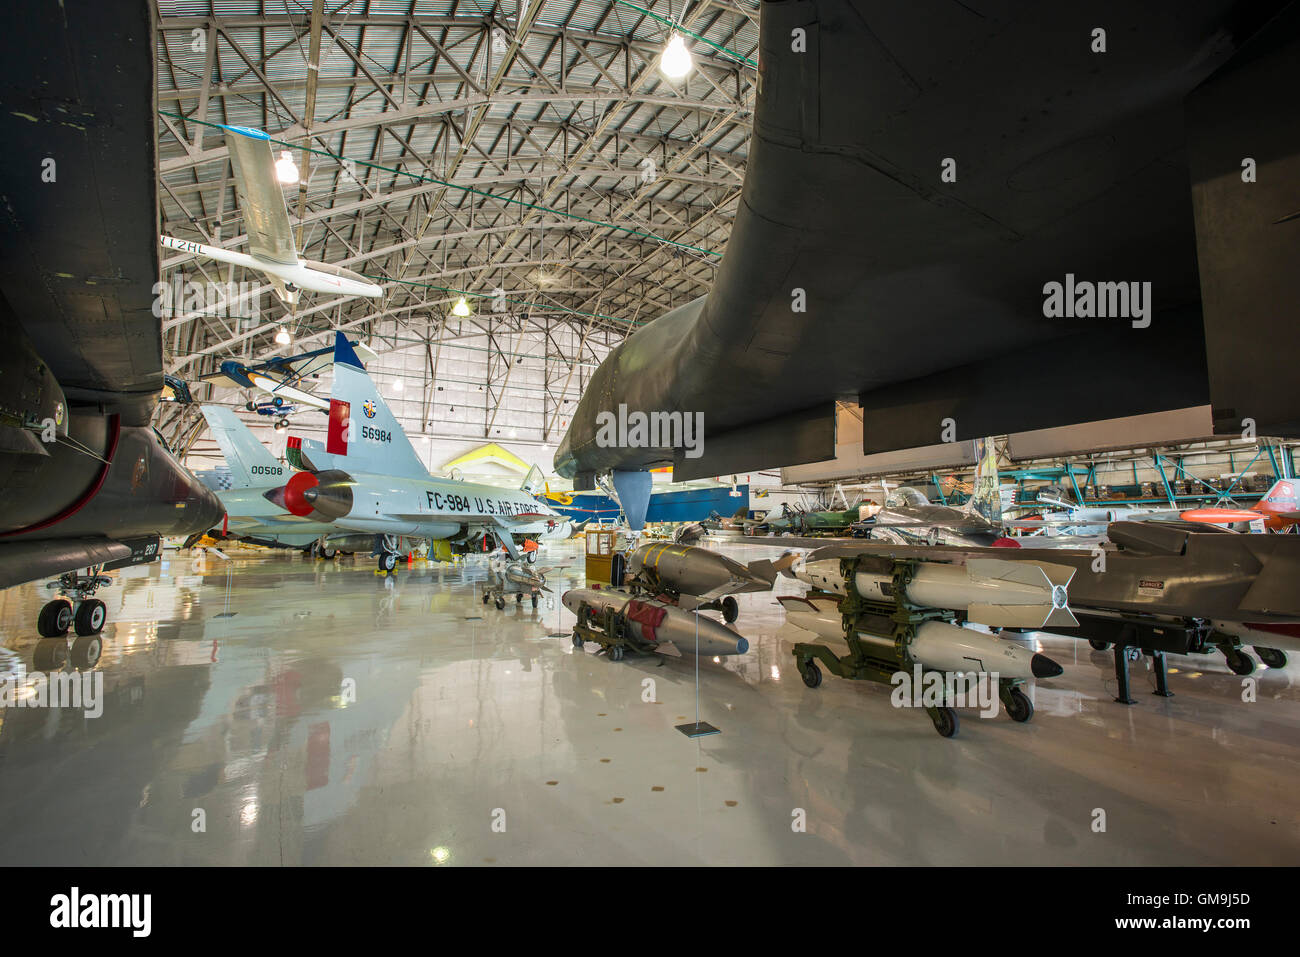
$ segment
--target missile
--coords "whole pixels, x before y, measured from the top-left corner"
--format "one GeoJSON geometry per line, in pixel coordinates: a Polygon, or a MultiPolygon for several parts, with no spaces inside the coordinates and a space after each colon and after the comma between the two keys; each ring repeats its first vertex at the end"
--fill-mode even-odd
{"type": "Polygon", "coordinates": [[[777,573],[771,562],[766,560],[754,562],[747,566],[711,550],[691,545],[667,542],[650,542],[637,547],[629,556],[628,569],[632,577],[652,587],[665,587],[678,593],[709,600],[730,594],[770,590],[777,573]]]}
{"type": "MultiPolygon", "coordinates": [[[[1018,679],[1055,677],[1063,673],[1062,667],[1049,657],[1013,642],[943,622],[931,621],[920,624],[908,648],[912,658],[927,668],[948,672],[995,672],[1005,678],[1018,679]]],[[[843,627],[837,599],[825,596],[781,596],[779,600],[785,609],[788,622],[825,638],[843,640],[843,627]]],[[[892,658],[894,639],[859,632],[858,638],[866,643],[877,645],[892,658]]]]}
{"type": "MultiPolygon", "coordinates": [[[[1037,561],[1013,561],[972,557],[964,565],[936,562],[920,562],[903,596],[912,606],[949,609],[964,613],[969,621],[987,626],[1020,628],[1075,627],[1078,623],[1068,606],[1067,586],[1075,570],[1069,566],[1037,561]]],[[[838,559],[810,561],[800,557],[788,561],[788,574],[815,587],[843,596],[845,584],[838,559]]],[[[862,598],[873,601],[894,602],[892,575],[861,570],[855,576],[855,588],[862,598]]]]}
{"type": "Polygon", "coordinates": [[[746,638],[715,620],[687,611],[667,602],[656,599],[635,598],[625,592],[608,589],[579,588],[565,592],[561,600],[566,608],[578,614],[584,604],[601,615],[610,608],[621,618],[631,633],[633,645],[640,650],[675,656],[698,653],[702,657],[741,655],[748,651],[749,644],[746,638]]]}
{"type": "Polygon", "coordinates": [[[539,569],[520,562],[512,562],[506,565],[503,574],[504,582],[530,592],[535,591],[551,592],[545,581],[545,573],[550,569],[539,569]]]}

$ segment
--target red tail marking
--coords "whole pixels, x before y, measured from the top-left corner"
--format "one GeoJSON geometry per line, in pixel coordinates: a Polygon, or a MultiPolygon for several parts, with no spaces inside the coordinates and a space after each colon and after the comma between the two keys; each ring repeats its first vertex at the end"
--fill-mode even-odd
{"type": "Polygon", "coordinates": [[[327,439],[327,453],[346,456],[348,444],[348,426],[350,418],[350,403],[336,399],[331,399],[330,404],[327,439]]]}

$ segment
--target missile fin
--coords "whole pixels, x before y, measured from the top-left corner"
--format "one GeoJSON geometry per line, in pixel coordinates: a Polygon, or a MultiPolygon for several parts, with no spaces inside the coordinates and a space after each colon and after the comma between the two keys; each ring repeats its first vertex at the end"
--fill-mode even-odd
{"type": "Polygon", "coordinates": [[[967,613],[969,622],[994,627],[1028,628],[1033,629],[1042,627],[1050,618],[1054,609],[1050,603],[1031,605],[1001,605],[986,603],[973,603],[968,606],[967,613]]]}
{"type": "Polygon", "coordinates": [[[966,563],[967,575],[973,583],[977,577],[993,580],[1009,581],[1032,586],[1057,585],[1067,585],[1075,573],[1075,568],[1055,563],[1028,561],[1012,561],[1000,559],[981,559],[971,558],[966,563]]]}
{"type": "Polygon", "coordinates": [[[654,649],[656,653],[679,658],[683,656],[681,652],[672,641],[665,640],[659,642],[654,649]]]}

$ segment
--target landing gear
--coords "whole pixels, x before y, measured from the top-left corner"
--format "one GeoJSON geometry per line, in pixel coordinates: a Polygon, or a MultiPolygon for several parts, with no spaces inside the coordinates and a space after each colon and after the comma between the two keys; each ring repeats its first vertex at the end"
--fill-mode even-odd
{"type": "Polygon", "coordinates": [[[283,416],[275,420],[273,427],[274,431],[278,432],[286,430],[289,426],[289,420],[283,416]]]}
{"type": "Polygon", "coordinates": [[[320,547],[319,553],[320,557],[329,560],[335,558],[338,553],[337,549],[333,546],[326,544],[320,547]]]}
{"type": "Polygon", "coordinates": [[[1032,702],[1018,687],[1010,691],[1007,707],[1008,716],[1014,721],[1021,723],[1027,722],[1033,717],[1034,709],[1032,702]]]}
{"type": "Polygon", "coordinates": [[[58,590],[60,596],[45,604],[38,617],[37,628],[39,635],[48,638],[64,637],[72,627],[79,636],[97,635],[104,627],[106,620],[106,608],[103,602],[92,597],[98,588],[111,585],[113,579],[101,573],[103,565],[96,565],[82,572],[67,572],[56,581],[47,584],[46,588],[58,590]]]}
{"type": "Polygon", "coordinates": [[[538,557],[538,552],[535,550],[526,552],[526,560],[528,564],[536,564],[538,557]]]}
{"type": "Polygon", "coordinates": [[[531,605],[533,609],[537,609],[539,604],[539,597],[536,593],[531,596],[531,605]]]}
{"type": "Polygon", "coordinates": [[[495,606],[497,610],[504,610],[505,606],[505,602],[504,599],[499,597],[495,601],[495,606]]]}
{"type": "Polygon", "coordinates": [[[1226,661],[1231,671],[1240,676],[1248,676],[1255,671],[1256,665],[1253,659],[1238,648],[1233,648],[1225,652],[1226,661]]]}
{"type": "Polygon", "coordinates": [[[389,552],[385,552],[378,557],[378,569],[385,572],[390,572],[394,570],[396,566],[397,556],[389,552]]]}
{"type": "Polygon", "coordinates": [[[375,535],[375,543],[373,553],[378,553],[378,568],[384,572],[391,572],[396,566],[400,542],[399,536],[386,535],[375,535]]]}
{"type": "Polygon", "coordinates": [[[721,604],[723,617],[727,623],[731,623],[735,622],[738,616],[738,603],[735,597],[729,595],[724,597],[721,604]]]}
{"type": "Polygon", "coordinates": [[[1269,668],[1276,669],[1284,668],[1288,660],[1285,653],[1276,649],[1254,646],[1253,650],[1257,654],[1264,665],[1269,668]]]}
{"type": "Polygon", "coordinates": [[[934,708],[928,710],[936,731],[945,738],[950,738],[955,736],[959,728],[959,721],[956,711],[950,707],[943,706],[934,708]]]}
{"type": "Polygon", "coordinates": [[[485,592],[482,599],[482,604],[487,605],[491,599],[491,595],[485,592]]]}
{"type": "Polygon", "coordinates": [[[522,593],[516,593],[516,604],[518,605],[522,604],[522,600],[523,598],[522,593]]]}
{"type": "Polygon", "coordinates": [[[40,636],[46,638],[64,637],[73,623],[74,613],[72,605],[67,599],[59,598],[47,603],[42,609],[38,618],[37,628],[40,636]]]}

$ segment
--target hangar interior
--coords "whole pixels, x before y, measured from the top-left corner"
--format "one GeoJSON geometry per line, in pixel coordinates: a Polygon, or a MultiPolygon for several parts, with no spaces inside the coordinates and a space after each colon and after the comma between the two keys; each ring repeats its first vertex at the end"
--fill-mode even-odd
{"type": "Polygon", "coordinates": [[[10,40],[13,72],[36,37],[63,31],[58,97],[25,80],[5,128],[72,171],[91,164],[99,211],[69,266],[32,238],[46,221],[77,230],[90,193],[26,200],[20,174],[6,174],[2,321],[25,365],[21,395],[0,379],[0,690],[0,865],[1283,865],[1300,851],[1300,667],[1298,411],[1285,366],[1294,352],[1296,105],[1280,104],[1300,41],[1296,4],[1070,5],[1046,15],[1025,4],[700,0],[148,0],[119,15],[71,0],[67,19],[39,18],[10,40]],[[1156,288],[1152,312],[1054,320],[1043,297],[1074,265],[1084,274],[1156,288]],[[147,194],[157,203],[121,226],[136,260],[94,250],[121,205],[147,194]],[[96,91],[79,73],[97,36],[126,68],[96,91]],[[637,442],[627,408],[677,417],[673,440],[637,442]],[[1267,90],[1234,124],[1221,104],[1243,81],[1267,90]],[[78,113],[48,150],[33,138],[78,113]]]}

